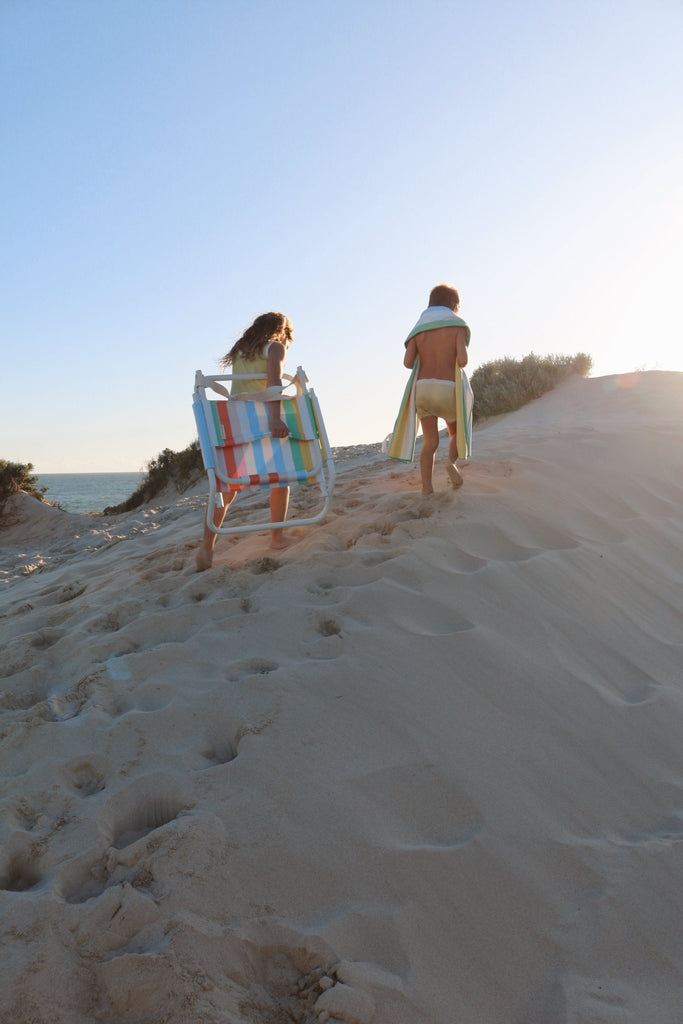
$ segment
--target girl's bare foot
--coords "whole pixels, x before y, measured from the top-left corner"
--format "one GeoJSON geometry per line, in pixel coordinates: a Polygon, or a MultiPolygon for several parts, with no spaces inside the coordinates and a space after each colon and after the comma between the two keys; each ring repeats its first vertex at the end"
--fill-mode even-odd
{"type": "Polygon", "coordinates": [[[298,538],[296,537],[286,537],[281,534],[278,536],[272,535],[270,544],[270,548],[274,550],[284,550],[296,542],[298,538]]]}
{"type": "Polygon", "coordinates": [[[204,571],[212,567],[213,552],[208,550],[208,553],[202,544],[198,550],[196,556],[196,566],[198,572],[204,571]]]}

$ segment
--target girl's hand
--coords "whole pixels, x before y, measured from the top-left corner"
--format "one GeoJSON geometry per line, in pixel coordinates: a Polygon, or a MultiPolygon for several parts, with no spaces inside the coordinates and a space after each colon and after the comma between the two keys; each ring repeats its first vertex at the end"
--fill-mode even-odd
{"type": "Polygon", "coordinates": [[[273,437],[284,438],[289,436],[289,429],[279,416],[269,424],[271,433],[273,437]]]}

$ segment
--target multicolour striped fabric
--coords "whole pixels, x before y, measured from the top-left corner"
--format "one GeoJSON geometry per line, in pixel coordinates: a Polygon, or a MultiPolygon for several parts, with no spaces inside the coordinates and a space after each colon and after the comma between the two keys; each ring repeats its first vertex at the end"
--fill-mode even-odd
{"type": "Polygon", "coordinates": [[[456,399],[458,412],[456,424],[456,434],[458,453],[458,457],[464,459],[470,458],[472,447],[472,428],[473,394],[466,372],[458,366],[456,370],[455,384],[456,388],[456,399]]]}
{"type": "Polygon", "coordinates": [[[429,306],[420,316],[418,321],[405,340],[405,347],[413,336],[428,330],[451,326],[459,326],[466,328],[466,343],[469,347],[471,331],[466,322],[459,317],[448,307],[436,306],[429,306]]]}
{"type": "Polygon", "coordinates": [[[208,443],[215,455],[215,470],[221,490],[237,490],[247,487],[266,487],[279,484],[306,483],[319,471],[322,461],[318,440],[319,434],[315,411],[309,395],[305,394],[291,398],[283,397],[280,404],[282,418],[291,432],[287,438],[275,438],[270,433],[268,417],[268,403],[260,400],[220,400],[203,402],[208,443]]]}
{"type": "Polygon", "coordinates": [[[397,460],[411,462],[414,457],[418,423],[417,419],[415,397],[415,386],[419,364],[416,360],[406,386],[397,418],[394,427],[388,451],[389,457],[397,460]]]}

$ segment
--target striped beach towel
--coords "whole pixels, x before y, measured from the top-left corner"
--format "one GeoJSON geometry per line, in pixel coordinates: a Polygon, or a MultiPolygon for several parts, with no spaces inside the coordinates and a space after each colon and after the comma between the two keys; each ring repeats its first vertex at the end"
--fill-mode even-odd
{"type": "Polygon", "coordinates": [[[412,462],[414,456],[418,424],[415,402],[415,391],[419,362],[416,360],[405,388],[398,415],[394,427],[388,451],[389,457],[400,461],[412,462]]]}
{"type": "Polygon", "coordinates": [[[466,322],[447,307],[439,306],[429,306],[420,316],[416,324],[407,336],[404,345],[406,346],[413,336],[428,330],[451,326],[458,326],[466,329],[466,343],[469,347],[471,331],[466,322]]]}
{"type": "Polygon", "coordinates": [[[456,433],[458,453],[458,458],[467,459],[471,457],[472,443],[472,420],[474,396],[466,372],[458,366],[456,370],[455,384],[456,388],[456,397],[458,412],[456,424],[456,433]]]}
{"type": "MultiPolygon", "coordinates": [[[[416,360],[407,383],[388,449],[389,457],[402,461],[412,461],[414,456],[418,425],[418,420],[415,407],[415,389],[418,371],[418,360],[416,360]]],[[[454,379],[458,412],[457,421],[457,443],[459,458],[470,458],[471,452],[473,393],[465,371],[456,365],[454,379]]],[[[464,327],[466,331],[466,345],[470,340],[470,330],[466,322],[447,307],[433,306],[425,310],[405,340],[406,347],[412,337],[425,331],[450,326],[464,327]]]]}
{"type": "Polygon", "coordinates": [[[279,484],[308,483],[321,468],[322,459],[318,442],[319,432],[314,408],[309,395],[281,398],[281,417],[289,429],[289,437],[275,438],[270,433],[268,415],[268,403],[261,400],[238,401],[230,400],[205,401],[203,405],[205,414],[206,437],[199,440],[204,450],[205,443],[215,457],[214,469],[222,490],[237,490],[247,487],[267,487],[279,484]]]}

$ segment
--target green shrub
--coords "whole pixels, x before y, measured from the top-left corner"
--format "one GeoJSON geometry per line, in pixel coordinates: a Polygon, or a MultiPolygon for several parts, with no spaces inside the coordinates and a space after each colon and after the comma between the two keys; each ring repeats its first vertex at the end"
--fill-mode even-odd
{"type": "Polygon", "coordinates": [[[137,489],[125,502],[104,509],[104,515],[118,514],[134,510],[144,503],[150,501],[172,482],[181,493],[197,480],[204,470],[201,453],[198,440],[194,440],[186,449],[179,452],[165,449],[147,464],[145,477],[137,489]]]}
{"type": "Polygon", "coordinates": [[[0,459],[0,515],[4,510],[7,502],[11,496],[23,491],[42,501],[46,487],[37,488],[38,477],[32,473],[33,467],[32,463],[24,464],[16,463],[0,459]]]}
{"type": "Polygon", "coordinates": [[[542,357],[532,353],[519,361],[508,357],[483,364],[474,371],[470,379],[475,398],[473,412],[474,421],[513,411],[551,390],[564,379],[575,373],[585,377],[589,373],[592,365],[592,358],[583,352],[573,356],[549,355],[542,357]]]}

